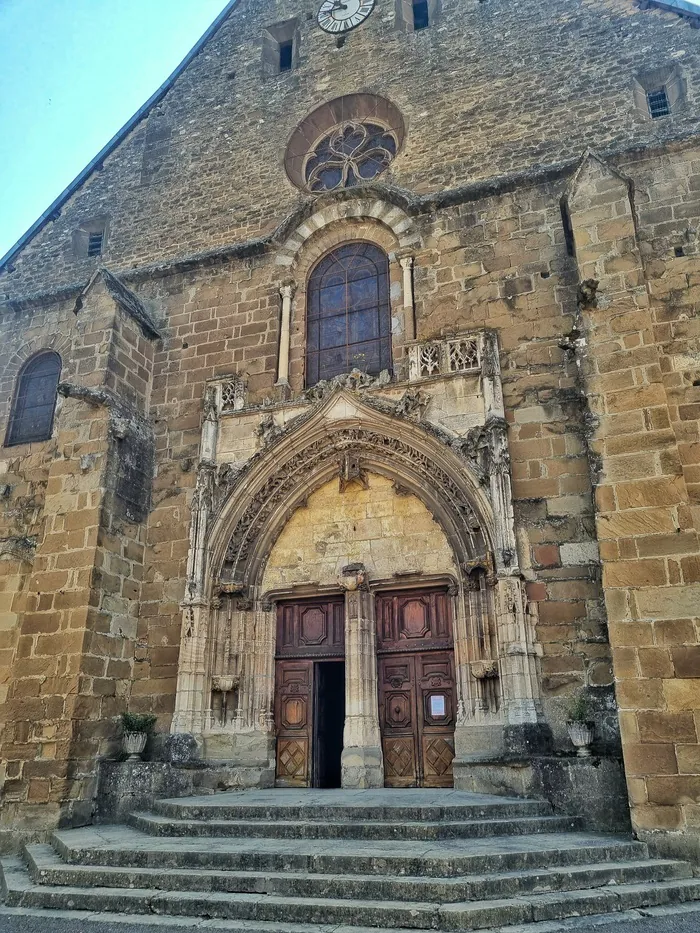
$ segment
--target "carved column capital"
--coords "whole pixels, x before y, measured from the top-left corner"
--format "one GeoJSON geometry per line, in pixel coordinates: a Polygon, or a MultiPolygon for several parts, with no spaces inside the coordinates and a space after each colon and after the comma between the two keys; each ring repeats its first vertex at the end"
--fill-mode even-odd
{"type": "Polygon", "coordinates": [[[399,257],[399,262],[403,270],[408,270],[412,269],[414,262],[414,257],[411,255],[399,257]]]}

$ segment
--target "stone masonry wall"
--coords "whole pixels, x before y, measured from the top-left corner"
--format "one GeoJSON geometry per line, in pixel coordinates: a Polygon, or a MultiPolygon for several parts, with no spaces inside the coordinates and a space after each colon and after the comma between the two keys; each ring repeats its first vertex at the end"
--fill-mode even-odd
{"type": "Polygon", "coordinates": [[[390,480],[375,474],[368,474],[369,489],[365,490],[354,486],[340,494],[337,478],[324,485],[309,497],[307,506],[293,515],[271,551],[263,581],[265,591],[302,583],[336,585],[344,565],[363,562],[371,580],[389,580],[395,573],[454,574],[456,570],[452,553],[444,534],[424,505],[413,495],[397,495],[390,480]]]}
{"type": "Polygon", "coordinates": [[[246,0],[240,3],[163,99],[20,254],[0,277],[0,291],[12,297],[46,290],[58,284],[85,283],[99,261],[75,257],[74,231],[97,217],[109,221],[105,258],[112,269],[129,269],[271,233],[304,199],[284,173],[282,149],[299,121],[326,100],[362,90],[387,97],[401,110],[408,127],[405,145],[383,181],[419,196],[542,165],[577,159],[586,146],[617,149],[652,145],[693,131],[700,84],[700,36],[684,21],[656,9],[642,11],[630,0],[547,0],[488,0],[443,0],[439,22],[418,33],[406,34],[395,22],[393,4],[381,2],[362,29],[354,30],[341,49],[315,25],[316,3],[304,0],[297,7],[281,0],[246,0]],[[639,113],[634,102],[633,79],[641,71],[677,64],[687,84],[687,101],[670,119],[651,121],[639,113]],[[293,17],[298,19],[298,67],[281,75],[263,77],[262,44],[263,27],[293,17]],[[153,158],[153,137],[158,137],[158,159],[153,158]]]}
{"type": "MultiPolygon", "coordinates": [[[[0,710],[0,755],[4,764],[1,832],[20,816],[24,829],[68,822],[84,822],[91,817],[98,755],[114,744],[117,714],[126,708],[131,685],[145,525],[133,521],[119,493],[123,459],[120,448],[138,423],[137,408],[145,409],[145,398],[131,410],[127,403],[136,399],[139,366],[150,353],[138,326],[97,286],[85,299],[82,316],[57,345],[54,331],[43,339],[63,349],[65,390],[52,441],[9,448],[5,474],[15,506],[15,525],[28,531],[23,564],[7,566],[21,571],[6,630],[10,636],[3,673],[3,704],[0,710]],[[33,484],[40,493],[29,511],[24,486],[11,480],[34,469],[33,484]],[[129,386],[122,399],[116,394],[124,377],[129,386]]],[[[17,555],[17,536],[3,539],[17,555]]],[[[12,516],[6,507],[4,521],[12,516]]]]}
{"type": "MultiPolygon", "coordinates": [[[[653,282],[646,282],[629,180],[591,156],[578,171],[567,197],[581,278],[579,351],[592,417],[592,453],[596,478],[597,525],[617,687],[617,695],[633,823],[638,832],[651,838],[659,831],[667,831],[664,847],[698,855],[699,746],[700,678],[698,544],[698,510],[691,499],[679,450],[679,436],[685,436],[673,397],[680,389],[669,359],[667,322],[674,317],[674,301],[659,301],[653,282]]],[[[686,280],[686,303],[693,291],[686,280]]]]}
{"type": "MultiPolygon", "coordinates": [[[[113,392],[153,429],[156,450],[148,519],[135,521],[118,502],[109,465],[121,463],[108,411],[70,396],[61,403],[54,440],[3,451],[0,486],[0,690],[7,821],[21,811],[40,820],[89,817],[92,762],[114,737],[114,717],[125,707],[159,714],[159,729],[169,729],[175,689],[193,488],[206,381],[235,371],[246,379],[249,405],[275,395],[281,283],[294,277],[291,392],[303,389],[304,280],[315,258],[345,237],[378,240],[390,254],[393,308],[403,304],[394,235],[369,218],[341,220],[307,240],[292,269],[277,262],[279,244],[194,261],[185,269],[142,268],[192,251],[237,243],[299,220],[303,199],[283,176],[283,145],[296,123],[323,100],[362,89],[390,97],[408,120],[408,140],[391,173],[361,196],[401,201],[416,232],[413,281],[418,340],[488,326],[499,335],[521,561],[536,614],[545,707],[561,749],[569,698],[584,684],[596,701],[598,726],[609,749],[616,744],[615,680],[636,826],[641,831],[691,832],[698,827],[698,522],[700,379],[698,248],[700,151],[671,137],[689,132],[696,118],[698,34],[680,19],[621,0],[444,2],[441,22],[414,37],[394,31],[393,15],[381,8],[339,50],[300,13],[300,69],[260,81],[260,23],[289,17],[289,7],[244,3],[166,96],[157,114],[139,126],[0,278],[0,292],[14,300],[0,309],[0,426],[4,428],[19,364],[40,348],[55,346],[64,357],[63,381],[113,392]],[[106,214],[111,221],[105,263],[133,289],[162,329],[163,341],[145,337],[96,281],[75,307],[95,264],[72,256],[72,231],[83,220],[106,214]],[[633,107],[632,73],[671,60],[679,62],[688,81],[688,107],[666,121],[645,122],[633,107]],[[588,145],[630,150],[604,164],[590,159],[571,188],[574,164],[588,145]],[[528,175],[431,199],[421,196],[516,169],[528,175]],[[158,162],[152,150],[144,170],[144,139],[151,119],[161,121],[158,162]],[[567,243],[560,207],[567,193],[574,243],[567,243]],[[38,300],[30,294],[60,288],[63,293],[38,300]]],[[[394,339],[397,360],[406,338],[399,326],[394,339]]]]}

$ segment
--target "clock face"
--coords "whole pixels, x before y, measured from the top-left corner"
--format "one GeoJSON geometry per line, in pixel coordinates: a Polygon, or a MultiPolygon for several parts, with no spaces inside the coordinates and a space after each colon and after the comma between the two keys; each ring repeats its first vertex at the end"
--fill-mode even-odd
{"type": "Polygon", "coordinates": [[[365,21],[374,8],[375,0],[324,0],[318,12],[318,24],[326,32],[337,34],[346,32],[358,26],[365,21]]]}

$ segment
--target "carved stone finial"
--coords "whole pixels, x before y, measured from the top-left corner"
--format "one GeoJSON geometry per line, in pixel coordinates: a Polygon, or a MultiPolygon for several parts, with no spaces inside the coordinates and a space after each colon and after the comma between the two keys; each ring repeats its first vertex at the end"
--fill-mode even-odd
{"type": "Polygon", "coordinates": [[[260,422],[255,431],[256,436],[261,439],[263,446],[268,446],[282,433],[282,429],[275,423],[272,413],[267,413],[262,417],[260,422]]]}
{"type": "Polygon", "coordinates": [[[204,421],[216,422],[218,419],[218,411],[217,388],[213,385],[207,387],[204,395],[203,404],[203,417],[204,421]]]}
{"type": "Polygon", "coordinates": [[[396,415],[420,420],[424,411],[430,400],[430,396],[416,388],[409,388],[404,393],[400,400],[396,403],[394,410],[396,415]]]}

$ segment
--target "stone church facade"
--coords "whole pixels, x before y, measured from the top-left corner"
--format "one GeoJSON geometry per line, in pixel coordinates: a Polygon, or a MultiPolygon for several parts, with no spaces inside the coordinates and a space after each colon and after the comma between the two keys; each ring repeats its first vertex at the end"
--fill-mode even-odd
{"type": "Polygon", "coordinates": [[[119,713],[157,713],[159,736],[149,755],[163,761],[184,746],[226,786],[446,787],[550,797],[565,812],[587,812],[599,826],[624,823],[629,805],[634,831],[664,850],[697,856],[700,827],[700,238],[700,37],[694,17],[665,4],[610,0],[438,0],[329,5],[358,20],[326,32],[315,5],[243,0],[229,5],[176,73],[5,258],[0,271],[0,406],[5,442],[0,459],[0,740],[3,830],[39,831],[92,820],[103,761],[118,757],[119,713]],[[565,727],[574,698],[583,698],[596,729],[592,757],[576,757],[565,727]]]}

